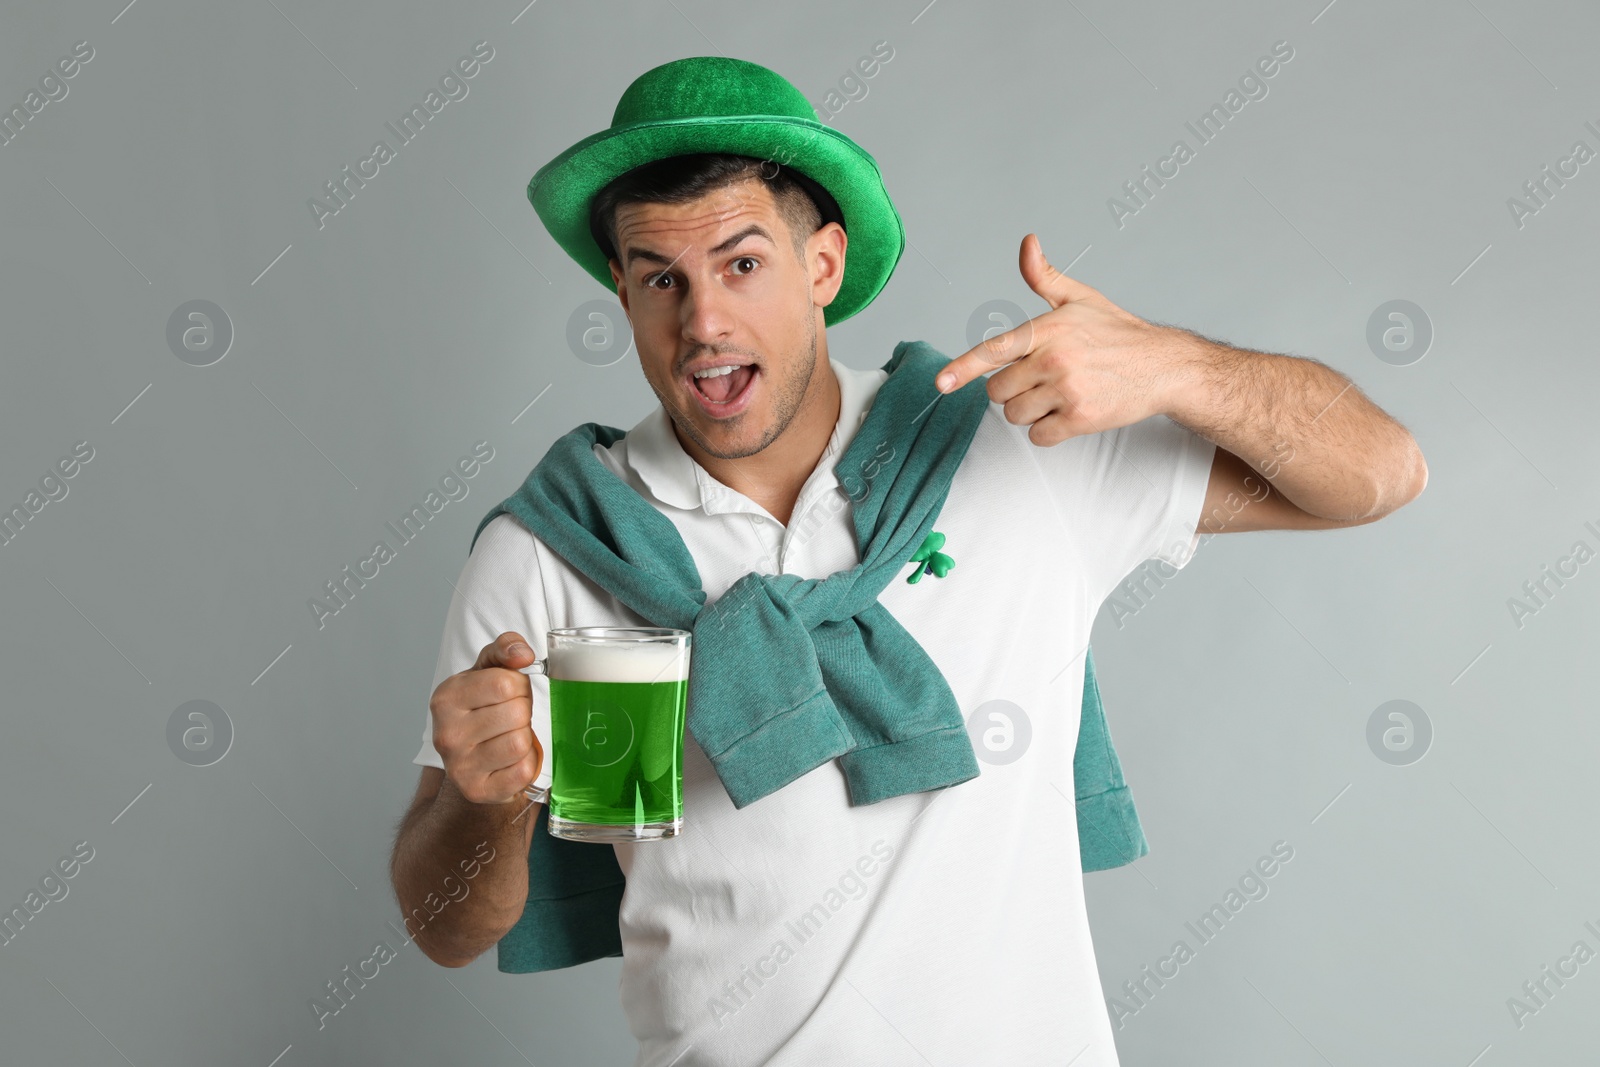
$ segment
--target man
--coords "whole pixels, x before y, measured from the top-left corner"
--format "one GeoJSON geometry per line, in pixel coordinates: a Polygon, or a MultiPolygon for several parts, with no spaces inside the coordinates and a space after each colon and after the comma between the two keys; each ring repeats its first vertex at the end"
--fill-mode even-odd
{"type": "MultiPolygon", "coordinates": [[[[878,599],[938,666],[964,714],[1003,707],[995,723],[1027,735],[960,785],[855,805],[836,761],[825,762],[755,803],[735,807],[704,752],[685,739],[685,835],[666,842],[611,845],[627,883],[616,917],[623,959],[620,995],[643,1064],[1117,1063],[1084,908],[1072,775],[1090,625],[1106,596],[1144,559],[1184,566],[1205,531],[1342,528],[1377,520],[1417,496],[1427,471],[1413,438],[1335,371],[1313,361],[1241,350],[1133,316],[1049,265],[1031,233],[1021,245],[1021,273],[1052,310],[947,362],[955,391],[989,370],[986,407],[935,522],[952,566],[884,588],[878,599]]],[[[899,225],[869,156],[831,129],[820,133],[802,96],[770,70],[735,60],[702,57],[657,67],[631,85],[608,131],[579,143],[537,174],[529,196],[565,249],[614,289],[631,322],[643,374],[661,404],[596,458],[672,522],[691,553],[710,603],[748,572],[824,578],[860,562],[850,510],[867,488],[862,473],[837,467],[889,374],[835,361],[824,328],[871,302],[900,256],[899,225]],[[729,140],[727,116],[752,116],[741,141],[729,140]]],[[[393,851],[395,892],[424,952],[441,965],[461,967],[507,936],[529,906],[529,852],[537,819],[522,790],[547,783],[548,687],[523,675],[552,626],[649,624],[506,513],[482,527],[450,606],[421,753],[422,776],[393,851]],[[494,848],[464,899],[432,914],[417,907],[482,842],[494,848]]]]}

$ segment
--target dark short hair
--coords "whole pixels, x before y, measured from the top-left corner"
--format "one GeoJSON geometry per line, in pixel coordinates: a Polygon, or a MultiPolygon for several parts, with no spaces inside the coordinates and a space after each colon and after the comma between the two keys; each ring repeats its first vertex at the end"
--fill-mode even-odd
{"type": "Polygon", "coordinates": [[[813,180],[791,167],[755,157],[730,153],[697,153],[663,158],[632,169],[609,182],[590,202],[590,229],[595,240],[608,259],[621,259],[616,247],[615,215],[619,205],[630,203],[686,203],[719,189],[753,179],[762,180],[790,231],[797,259],[803,259],[805,240],[828,221],[843,223],[843,216],[832,196],[813,180]]]}

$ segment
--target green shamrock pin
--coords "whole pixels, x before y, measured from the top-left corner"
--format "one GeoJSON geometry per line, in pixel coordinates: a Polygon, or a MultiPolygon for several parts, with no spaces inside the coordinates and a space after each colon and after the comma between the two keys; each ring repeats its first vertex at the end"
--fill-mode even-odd
{"type": "Polygon", "coordinates": [[[944,546],[946,539],[944,534],[930,530],[917,551],[908,562],[922,564],[906,578],[908,583],[917,583],[924,573],[931,573],[936,577],[944,577],[953,566],[955,561],[947,554],[939,550],[944,546]]]}

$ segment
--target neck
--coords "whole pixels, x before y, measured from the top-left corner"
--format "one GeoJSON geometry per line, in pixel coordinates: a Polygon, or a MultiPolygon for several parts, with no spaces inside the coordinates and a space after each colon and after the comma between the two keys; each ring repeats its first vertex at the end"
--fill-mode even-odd
{"type": "Polygon", "coordinates": [[[825,337],[819,330],[816,365],[799,409],[785,431],[759,454],[728,460],[710,455],[672,427],[683,449],[713,477],[761,506],[780,523],[788,525],[802,487],[813,472],[829,442],[842,410],[840,385],[827,356],[825,337]]]}

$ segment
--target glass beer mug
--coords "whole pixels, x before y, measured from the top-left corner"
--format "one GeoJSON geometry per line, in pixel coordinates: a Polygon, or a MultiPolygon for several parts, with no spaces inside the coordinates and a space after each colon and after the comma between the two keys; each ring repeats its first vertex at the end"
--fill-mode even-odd
{"type": "Polygon", "coordinates": [[[523,671],[549,678],[550,731],[548,791],[531,784],[525,792],[529,799],[548,802],[548,830],[553,836],[576,841],[606,842],[660,840],[681,834],[683,794],[682,771],[691,632],[673,628],[589,626],[549,630],[545,657],[523,671]]]}

